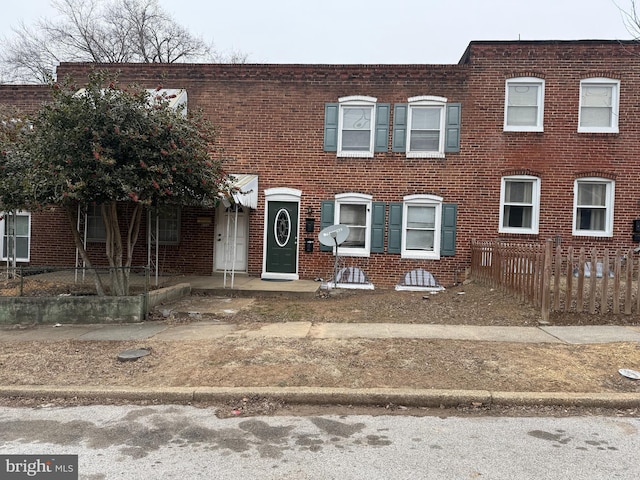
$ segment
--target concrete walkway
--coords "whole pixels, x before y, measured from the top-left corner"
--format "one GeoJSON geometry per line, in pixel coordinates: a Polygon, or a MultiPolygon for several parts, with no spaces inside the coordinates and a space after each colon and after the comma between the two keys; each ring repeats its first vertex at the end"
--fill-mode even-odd
{"type": "Polygon", "coordinates": [[[295,322],[264,324],[258,329],[243,329],[241,325],[216,321],[197,321],[186,324],[173,325],[162,322],[110,325],[105,324],[81,325],[41,325],[27,328],[5,327],[0,329],[0,342],[17,341],[57,341],[70,339],[88,341],[122,341],[152,339],[167,341],[180,341],[217,339],[227,337],[337,339],[353,339],[357,338],[378,339],[400,338],[407,339],[450,339],[454,340],[532,343],[598,344],[620,342],[640,342],[640,327],[608,326],[587,326],[567,327],[555,326],[533,327],[518,327],[377,323],[325,323],[295,322]]]}

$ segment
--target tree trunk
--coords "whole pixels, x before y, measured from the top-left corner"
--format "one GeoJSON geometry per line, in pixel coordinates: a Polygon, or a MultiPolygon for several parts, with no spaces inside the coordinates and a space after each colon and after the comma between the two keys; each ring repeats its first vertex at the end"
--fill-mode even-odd
{"type": "Polygon", "coordinates": [[[115,201],[101,205],[101,211],[106,233],[106,253],[111,269],[111,294],[115,296],[123,296],[128,294],[128,275],[123,266],[123,250],[118,218],[117,204],[115,201]]]}
{"type": "Polygon", "coordinates": [[[77,206],[68,205],[64,207],[65,212],[70,224],[73,238],[76,246],[86,267],[93,272],[96,291],[99,296],[105,296],[104,286],[103,285],[100,277],[97,272],[93,268],[85,248],[83,240],[77,228],[77,206]]]}

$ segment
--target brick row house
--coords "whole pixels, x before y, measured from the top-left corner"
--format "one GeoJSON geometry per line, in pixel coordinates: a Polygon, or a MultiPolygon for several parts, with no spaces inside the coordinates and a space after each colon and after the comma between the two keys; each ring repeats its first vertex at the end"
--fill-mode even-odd
{"type": "MultiPolygon", "coordinates": [[[[640,141],[640,45],[633,42],[590,41],[472,42],[457,65],[366,65],[126,64],[98,66],[119,71],[122,82],[181,90],[188,96],[188,109],[201,108],[219,129],[218,144],[224,149],[225,169],[236,176],[242,194],[212,210],[179,208],[151,217],[159,233],[154,260],[163,274],[211,274],[228,269],[267,279],[331,279],[334,266],[333,249],[317,241],[320,230],[335,224],[349,225],[349,235],[339,247],[341,282],[379,288],[416,284],[449,286],[464,279],[470,266],[470,241],[500,239],[522,243],[541,243],[550,238],[564,245],[616,248],[635,246],[633,220],[640,218],[640,163],[636,157],[640,141]],[[420,280],[406,275],[418,271],[420,280]]],[[[74,265],[75,251],[63,216],[55,212],[23,214],[21,261],[36,265],[74,265]]],[[[32,109],[45,99],[46,87],[0,85],[0,101],[32,109]]],[[[87,216],[89,252],[95,256],[100,250],[99,217],[89,210],[87,216]]],[[[64,63],[58,67],[58,78],[70,76],[81,82],[95,64],[64,63]]],[[[138,242],[134,264],[147,264],[150,250],[146,242],[138,242]]]]}

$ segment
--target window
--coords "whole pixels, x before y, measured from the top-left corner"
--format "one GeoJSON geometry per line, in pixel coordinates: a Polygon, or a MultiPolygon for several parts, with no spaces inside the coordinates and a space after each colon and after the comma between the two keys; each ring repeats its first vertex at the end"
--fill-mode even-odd
{"type": "Polygon", "coordinates": [[[155,245],[155,240],[157,237],[158,244],[173,245],[179,244],[180,238],[180,208],[177,206],[164,206],[155,210],[150,210],[149,216],[150,222],[150,230],[152,237],[152,241],[155,245]]]}
{"type": "Polygon", "coordinates": [[[389,140],[390,104],[386,103],[378,103],[376,98],[364,96],[351,96],[339,98],[339,103],[326,103],[325,107],[323,151],[328,152],[337,152],[337,157],[369,158],[374,156],[374,152],[387,152],[389,140]]]}
{"type": "Polygon", "coordinates": [[[408,98],[409,104],[394,104],[392,152],[404,152],[408,158],[444,158],[446,153],[460,152],[461,103],[447,103],[447,99],[443,97],[426,96],[408,98]]]}
{"type": "Polygon", "coordinates": [[[619,81],[603,78],[583,79],[580,84],[580,98],[579,121],[578,132],[609,133],[618,133],[619,93],[619,81]]]}
{"type": "Polygon", "coordinates": [[[580,236],[593,236],[608,237],[613,235],[613,215],[614,193],[614,181],[601,178],[584,178],[575,180],[574,189],[574,211],[573,234],[580,236]]]}
{"type": "Polygon", "coordinates": [[[520,131],[543,132],[544,92],[544,80],[530,77],[523,77],[506,80],[506,94],[504,128],[505,131],[520,131]]]}
{"type": "Polygon", "coordinates": [[[538,234],[540,191],[540,178],[529,176],[512,176],[502,178],[501,192],[500,221],[499,232],[505,233],[538,234]]]}
{"type": "Polygon", "coordinates": [[[372,97],[344,97],[339,100],[338,149],[338,156],[349,157],[372,157],[374,150],[374,131],[373,126],[375,125],[376,99],[372,97]]]}
{"type": "Polygon", "coordinates": [[[2,260],[6,260],[15,256],[17,261],[21,261],[28,262],[30,257],[30,213],[26,212],[17,212],[15,215],[4,212],[0,221],[0,227],[3,233],[2,238],[2,260]]]}
{"type": "Polygon", "coordinates": [[[335,218],[334,223],[346,225],[350,228],[349,235],[345,241],[340,247],[340,255],[363,256],[369,256],[370,250],[371,222],[371,203],[372,197],[369,195],[353,193],[335,195],[335,218]]]}
{"type": "Polygon", "coordinates": [[[403,258],[430,259],[440,259],[441,217],[442,198],[431,195],[412,195],[404,197],[402,223],[402,250],[401,254],[403,258]]]}
{"type": "Polygon", "coordinates": [[[101,212],[101,205],[88,205],[86,213],[86,242],[106,242],[106,231],[101,212]]]}
{"type": "Polygon", "coordinates": [[[407,157],[444,157],[444,137],[445,107],[447,99],[442,97],[423,96],[409,98],[408,131],[407,157]]]}

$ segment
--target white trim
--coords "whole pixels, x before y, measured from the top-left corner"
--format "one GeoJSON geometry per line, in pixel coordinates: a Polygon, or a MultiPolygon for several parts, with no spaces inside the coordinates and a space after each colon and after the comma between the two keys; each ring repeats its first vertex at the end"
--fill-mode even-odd
{"type": "Polygon", "coordinates": [[[519,77],[515,78],[506,79],[505,86],[504,123],[504,131],[523,132],[543,132],[544,128],[544,100],[545,80],[535,77],[519,77]],[[515,84],[519,84],[523,86],[534,86],[538,87],[536,125],[520,125],[514,126],[507,123],[508,118],[509,96],[509,87],[515,84]]]}
{"type": "Polygon", "coordinates": [[[499,223],[498,233],[527,234],[531,235],[539,233],[540,200],[541,184],[541,180],[539,177],[526,175],[515,175],[511,176],[504,176],[501,180],[500,200],[499,223]],[[523,181],[532,183],[532,201],[531,205],[532,211],[531,228],[517,227],[504,227],[504,220],[505,198],[506,184],[509,181],[523,181]]]}
{"type": "Polygon", "coordinates": [[[573,214],[572,223],[572,235],[577,236],[608,237],[613,237],[614,209],[615,187],[615,181],[610,179],[597,177],[584,177],[574,180],[574,187],[573,214]],[[606,184],[605,199],[605,230],[585,230],[577,229],[576,223],[577,219],[578,197],[578,186],[583,183],[606,184]]]}
{"type": "Polygon", "coordinates": [[[396,285],[395,288],[396,291],[415,291],[432,292],[436,293],[445,290],[445,287],[441,286],[431,287],[413,286],[407,285],[396,285]]]}
{"type": "Polygon", "coordinates": [[[361,290],[375,290],[375,287],[373,283],[361,284],[345,283],[341,283],[327,282],[326,284],[329,289],[334,289],[338,288],[342,289],[361,290]]]}
{"type": "Polygon", "coordinates": [[[301,190],[285,187],[278,187],[264,190],[265,198],[264,219],[263,228],[263,250],[262,271],[261,278],[268,280],[299,280],[299,257],[300,251],[298,242],[300,226],[300,201],[302,193],[301,190]],[[293,202],[298,204],[297,231],[293,232],[296,236],[296,273],[278,273],[266,271],[268,222],[268,204],[272,201],[293,202]]]}
{"type": "Polygon", "coordinates": [[[445,158],[444,147],[445,147],[446,119],[446,106],[447,98],[435,96],[417,96],[408,98],[407,126],[406,153],[406,158],[445,158]],[[440,109],[439,134],[438,151],[411,150],[411,138],[413,115],[412,109],[421,107],[430,107],[440,109]]]}
{"type": "Polygon", "coordinates": [[[291,220],[289,212],[286,209],[282,208],[277,212],[274,224],[274,232],[273,232],[276,242],[279,247],[285,247],[289,241],[291,237],[292,230],[291,229],[291,220]],[[289,226],[289,230],[287,233],[286,239],[283,244],[280,241],[277,234],[277,221],[283,211],[287,219],[289,226]]]}
{"type": "Polygon", "coordinates": [[[345,102],[354,103],[374,103],[374,105],[377,101],[377,97],[365,96],[361,96],[355,95],[353,96],[347,96],[338,98],[338,102],[341,103],[345,102]]]}
{"type": "Polygon", "coordinates": [[[447,99],[446,97],[436,96],[424,95],[422,96],[416,96],[408,98],[407,102],[412,103],[420,102],[439,103],[447,103],[447,99]]]}
{"type": "Polygon", "coordinates": [[[337,156],[345,158],[370,158],[374,157],[376,116],[376,104],[377,100],[375,97],[361,96],[350,96],[339,98],[338,127],[337,150],[337,156]],[[363,107],[371,109],[369,134],[370,134],[369,150],[351,150],[342,150],[343,122],[344,109],[349,107],[363,107]]]}
{"type": "Polygon", "coordinates": [[[264,192],[265,196],[265,200],[272,201],[300,201],[300,199],[303,191],[292,188],[283,187],[279,188],[275,188],[267,189],[264,192]]]}
{"type": "Polygon", "coordinates": [[[580,81],[580,86],[578,118],[578,133],[618,133],[619,129],[618,125],[619,115],[620,89],[620,81],[618,80],[607,78],[588,78],[580,81]],[[581,126],[582,116],[583,86],[599,86],[611,87],[612,91],[611,120],[611,124],[608,126],[586,127],[581,126]]]}
{"type": "Polygon", "coordinates": [[[443,198],[435,195],[421,194],[407,195],[403,199],[402,231],[401,236],[401,258],[440,260],[442,206],[443,198]],[[435,209],[434,226],[434,242],[432,251],[412,250],[408,250],[406,246],[407,229],[408,209],[409,206],[433,207],[435,209]]]}
{"type": "MultiPolygon", "coordinates": [[[[341,205],[365,205],[366,212],[365,215],[365,244],[363,248],[347,247],[339,247],[341,256],[366,257],[370,257],[371,239],[371,214],[372,196],[367,194],[355,193],[345,193],[335,195],[334,224],[340,224],[340,209],[341,205]]],[[[335,254],[335,247],[334,250],[334,256],[335,254]]]]}
{"type": "MultiPolygon", "coordinates": [[[[16,262],[29,262],[30,260],[31,241],[32,233],[31,216],[31,212],[27,211],[19,210],[15,212],[15,216],[26,216],[28,219],[28,233],[26,237],[28,239],[27,257],[16,257],[16,262]]],[[[13,212],[1,212],[2,214],[0,221],[0,256],[2,261],[8,261],[7,255],[4,255],[4,251],[5,245],[4,246],[5,236],[5,221],[6,215],[13,212]]],[[[21,235],[20,234],[19,238],[25,238],[25,236],[21,235]]]]}

